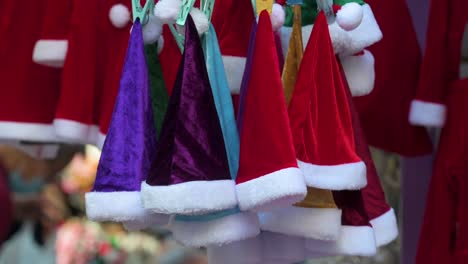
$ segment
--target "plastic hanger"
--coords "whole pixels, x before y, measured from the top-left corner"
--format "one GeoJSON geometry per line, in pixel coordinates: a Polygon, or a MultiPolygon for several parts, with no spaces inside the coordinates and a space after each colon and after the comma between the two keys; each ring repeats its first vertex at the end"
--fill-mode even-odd
{"type": "Polygon", "coordinates": [[[182,3],[178,18],[177,17],[176,23],[177,25],[184,26],[189,13],[195,2],[195,0],[183,0],[182,3]]]}
{"type": "Polygon", "coordinates": [[[149,19],[149,16],[154,8],[155,2],[154,4],[154,0],[146,0],[145,4],[142,8],[140,1],[141,0],[132,0],[132,8],[133,22],[135,22],[137,18],[138,19],[139,19],[142,25],[147,23],[149,19]]]}
{"type": "Polygon", "coordinates": [[[303,0],[287,0],[287,4],[292,6],[293,5],[303,5],[303,0]]]}

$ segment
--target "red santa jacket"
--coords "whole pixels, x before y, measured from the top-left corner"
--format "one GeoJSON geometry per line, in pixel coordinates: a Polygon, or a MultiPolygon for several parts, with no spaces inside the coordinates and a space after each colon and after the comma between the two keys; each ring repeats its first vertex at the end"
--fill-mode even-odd
{"type": "Polygon", "coordinates": [[[415,95],[420,65],[420,50],[408,8],[405,0],[382,1],[376,0],[368,0],[372,7],[378,23],[384,36],[382,40],[369,48],[375,58],[375,84],[374,89],[369,95],[354,98],[366,137],[370,145],[406,156],[416,156],[430,153],[432,149],[431,142],[425,128],[410,125],[407,118],[411,102],[415,95]],[[398,19],[395,19],[395,14],[398,14],[398,19]]]}
{"type": "Polygon", "coordinates": [[[1,93],[0,100],[0,139],[34,140],[41,141],[56,141],[55,131],[52,125],[55,113],[55,107],[58,101],[60,84],[60,70],[41,66],[32,62],[33,46],[39,38],[45,15],[45,0],[29,1],[26,8],[24,2],[13,0],[1,0],[0,5],[0,89],[1,93]]]}
{"type": "Polygon", "coordinates": [[[468,144],[468,120],[466,116],[468,97],[468,79],[454,83],[446,90],[448,94],[445,102],[447,106],[447,122],[442,132],[434,169],[427,200],[423,226],[421,232],[416,260],[416,264],[436,264],[443,263],[460,264],[468,263],[468,144]]]}
{"type": "Polygon", "coordinates": [[[423,62],[417,94],[415,100],[413,100],[409,117],[411,123],[420,125],[431,126],[443,126],[445,119],[446,108],[445,101],[449,87],[459,82],[460,76],[459,68],[462,48],[462,40],[468,20],[468,2],[465,0],[432,0],[431,4],[425,54],[423,62]]]}
{"type": "Polygon", "coordinates": [[[119,87],[121,72],[125,57],[131,23],[130,20],[131,0],[102,0],[98,1],[88,0],[47,0],[47,18],[42,31],[41,38],[36,44],[34,54],[34,60],[45,65],[63,67],[60,95],[56,108],[54,120],[54,127],[58,135],[69,140],[95,144],[99,146],[103,144],[105,135],[109,126],[115,99],[119,87]]]}

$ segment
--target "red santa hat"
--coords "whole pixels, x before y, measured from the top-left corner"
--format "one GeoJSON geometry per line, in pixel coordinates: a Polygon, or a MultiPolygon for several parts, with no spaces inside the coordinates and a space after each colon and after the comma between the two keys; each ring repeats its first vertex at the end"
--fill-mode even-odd
{"type": "Polygon", "coordinates": [[[325,15],[322,11],[317,18],[315,27],[320,27],[320,30],[313,30],[317,37],[314,41],[310,41],[306,50],[319,50],[319,52],[305,54],[299,72],[291,105],[310,107],[309,109],[290,108],[291,126],[294,133],[296,152],[299,164],[308,186],[324,189],[336,190],[359,189],[366,185],[366,170],[365,165],[355,152],[355,146],[351,115],[346,96],[345,87],[341,76],[340,69],[334,54],[325,15]],[[303,74],[302,72],[312,72],[312,74],[303,74]],[[308,46],[317,45],[315,49],[308,46]],[[296,101],[303,101],[306,103],[294,102],[296,101]]]}
{"type": "Polygon", "coordinates": [[[263,11],[260,15],[257,31],[251,68],[251,73],[245,97],[245,106],[240,134],[240,158],[239,169],[236,181],[237,196],[241,210],[256,210],[279,208],[291,205],[302,200],[306,194],[306,188],[302,174],[297,165],[282,86],[272,26],[268,12],[263,11]]]}

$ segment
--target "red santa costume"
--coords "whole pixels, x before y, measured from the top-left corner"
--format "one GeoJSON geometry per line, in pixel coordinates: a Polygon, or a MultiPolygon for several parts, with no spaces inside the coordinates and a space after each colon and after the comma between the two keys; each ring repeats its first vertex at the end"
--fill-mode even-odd
{"type": "Polygon", "coordinates": [[[425,53],[422,66],[419,84],[416,96],[411,105],[411,111],[409,117],[411,124],[439,127],[444,125],[446,111],[445,100],[448,88],[460,79],[459,70],[463,36],[468,20],[468,13],[466,12],[468,5],[467,1],[457,0],[432,0],[431,7],[425,53]]]}
{"type": "Polygon", "coordinates": [[[45,17],[45,0],[33,1],[25,8],[24,3],[12,0],[8,0],[0,2],[0,50],[0,77],[2,81],[2,95],[0,101],[0,138],[4,139],[44,141],[58,141],[52,124],[55,112],[55,107],[59,98],[60,70],[41,66],[32,62],[33,47],[39,36],[45,17]]]}

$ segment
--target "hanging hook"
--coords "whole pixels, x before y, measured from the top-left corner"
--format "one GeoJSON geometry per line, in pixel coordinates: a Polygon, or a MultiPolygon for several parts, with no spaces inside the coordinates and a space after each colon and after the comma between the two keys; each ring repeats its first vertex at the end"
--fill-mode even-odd
{"type": "Polygon", "coordinates": [[[135,22],[137,18],[138,19],[139,19],[142,25],[147,23],[149,19],[149,15],[153,12],[154,6],[155,5],[154,0],[146,0],[145,4],[142,8],[140,1],[141,0],[132,0],[132,8],[133,22],[135,22]]]}
{"type": "Polygon", "coordinates": [[[176,21],[176,24],[180,26],[184,26],[189,13],[195,3],[195,0],[182,0],[182,5],[180,9],[179,15],[176,21]]]}
{"type": "Polygon", "coordinates": [[[335,17],[333,9],[333,0],[316,0],[317,6],[319,11],[323,11],[324,12],[327,19],[328,24],[330,24],[334,22],[335,21],[335,17]]]}

